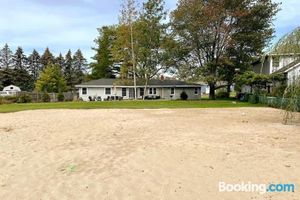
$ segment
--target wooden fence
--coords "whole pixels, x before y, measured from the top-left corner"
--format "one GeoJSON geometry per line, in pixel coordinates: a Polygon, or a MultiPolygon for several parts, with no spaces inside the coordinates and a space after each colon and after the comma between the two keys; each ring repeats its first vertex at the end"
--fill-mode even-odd
{"type": "MultiPolygon", "coordinates": [[[[17,97],[25,94],[31,96],[32,102],[42,102],[42,99],[43,93],[37,92],[17,92],[16,95],[17,97]]],[[[79,94],[76,92],[67,92],[63,93],[64,97],[64,101],[75,101],[79,99],[79,94]]],[[[50,102],[58,102],[58,93],[48,93],[50,98],[50,102]]]]}

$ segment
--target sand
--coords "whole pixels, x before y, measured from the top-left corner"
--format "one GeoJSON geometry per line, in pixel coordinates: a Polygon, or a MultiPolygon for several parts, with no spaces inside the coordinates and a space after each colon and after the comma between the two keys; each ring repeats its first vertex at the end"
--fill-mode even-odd
{"type": "Polygon", "coordinates": [[[29,111],[5,114],[0,114],[0,199],[41,200],[53,199],[64,200],[106,199],[110,200],[121,199],[145,200],[150,199],[165,199],[192,200],[196,199],[213,200],[242,200],[246,199],[279,200],[300,200],[300,125],[282,125],[281,120],[281,111],[269,108],[238,108],[236,109],[202,109],[168,110],[49,110],[29,111]],[[219,193],[218,188],[219,180],[228,183],[238,183],[251,181],[253,183],[293,183],[298,184],[295,193],[269,193],[262,195],[258,193],[233,192],[219,193]]]}

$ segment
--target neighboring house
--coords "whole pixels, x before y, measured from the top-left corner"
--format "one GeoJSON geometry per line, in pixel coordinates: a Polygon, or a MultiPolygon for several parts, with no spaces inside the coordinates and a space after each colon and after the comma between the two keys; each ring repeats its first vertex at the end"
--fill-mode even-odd
{"type": "Polygon", "coordinates": [[[277,54],[273,53],[275,54],[267,54],[262,58],[253,63],[253,68],[254,72],[258,73],[267,74],[271,74],[276,72],[282,68],[286,67],[288,65],[296,60],[300,59],[300,55],[290,54],[277,54]]]}
{"type": "Polygon", "coordinates": [[[2,92],[0,92],[1,97],[2,96],[11,96],[15,95],[19,92],[21,92],[21,89],[19,87],[12,85],[10,85],[5,87],[4,88],[2,92]]]}
{"type": "Polygon", "coordinates": [[[253,63],[253,68],[254,72],[264,74],[276,74],[281,73],[285,74],[287,78],[289,83],[293,82],[297,78],[299,77],[300,49],[300,27],[297,28],[283,37],[276,43],[273,46],[262,58],[253,63]]]}
{"type": "MultiPolygon", "coordinates": [[[[175,80],[150,80],[147,87],[147,94],[144,90],[144,84],[137,84],[137,98],[142,99],[145,93],[145,98],[146,97],[156,99],[166,99],[173,100],[180,99],[180,94],[184,91],[188,95],[188,99],[201,99],[201,84],[191,84],[186,82],[175,80]]],[[[87,101],[93,99],[104,100],[113,97],[121,97],[124,99],[134,99],[134,85],[130,82],[122,81],[118,79],[100,79],[84,83],[75,86],[79,91],[79,96],[82,100],[87,101]]]]}
{"type": "Polygon", "coordinates": [[[299,69],[300,63],[300,55],[290,54],[267,54],[261,59],[253,63],[253,71],[257,73],[266,74],[276,74],[281,73],[285,74],[289,83],[293,82],[294,80],[300,76],[300,67],[299,69]]]}
{"type": "Polygon", "coordinates": [[[195,83],[201,85],[201,94],[209,94],[210,92],[210,88],[208,84],[202,81],[198,81],[200,82],[195,83]]]}
{"type": "Polygon", "coordinates": [[[284,67],[281,68],[277,71],[274,73],[282,73],[286,75],[288,81],[288,85],[289,84],[293,83],[296,79],[300,78],[300,59],[298,59],[293,62],[292,62],[284,67]]]}

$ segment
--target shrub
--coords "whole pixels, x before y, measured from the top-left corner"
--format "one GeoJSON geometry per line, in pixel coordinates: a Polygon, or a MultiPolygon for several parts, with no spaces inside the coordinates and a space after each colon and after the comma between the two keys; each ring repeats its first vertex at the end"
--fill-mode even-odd
{"type": "Polygon", "coordinates": [[[286,124],[288,124],[288,122],[293,120],[296,119],[295,112],[299,112],[300,110],[299,104],[300,98],[300,78],[294,80],[294,82],[289,85],[286,89],[283,96],[283,102],[281,107],[285,110],[284,115],[283,123],[286,124]],[[285,106],[284,104],[285,102],[285,106]]]}
{"type": "Polygon", "coordinates": [[[16,103],[17,101],[17,97],[13,96],[3,96],[5,97],[0,97],[0,104],[7,104],[16,103]]]}
{"type": "Polygon", "coordinates": [[[284,94],[287,87],[287,85],[283,84],[281,84],[273,88],[273,91],[271,92],[271,96],[276,97],[282,97],[284,94]]]}
{"type": "Polygon", "coordinates": [[[257,104],[259,101],[259,96],[254,94],[253,94],[249,95],[248,103],[249,102],[253,104],[257,104]]]}
{"type": "Polygon", "coordinates": [[[32,102],[32,97],[30,95],[26,94],[20,94],[22,95],[18,96],[17,103],[28,103],[32,102]]]}
{"type": "Polygon", "coordinates": [[[49,94],[45,92],[45,93],[42,94],[42,101],[45,102],[50,102],[50,95],[49,94]]]}
{"type": "Polygon", "coordinates": [[[238,92],[237,97],[241,102],[248,102],[249,100],[249,96],[252,94],[246,93],[239,93],[238,92]]]}
{"type": "Polygon", "coordinates": [[[181,100],[187,100],[188,98],[188,96],[184,90],[180,95],[181,100]]]}
{"type": "Polygon", "coordinates": [[[65,99],[64,94],[62,93],[58,93],[58,94],[57,98],[59,102],[63,102],[65,99]]]}
{"type": "Polygon", "coordinates": [[[229,94],[225,91],[220,91],[216,94],[216,98],[229,98],[229,94]]]}

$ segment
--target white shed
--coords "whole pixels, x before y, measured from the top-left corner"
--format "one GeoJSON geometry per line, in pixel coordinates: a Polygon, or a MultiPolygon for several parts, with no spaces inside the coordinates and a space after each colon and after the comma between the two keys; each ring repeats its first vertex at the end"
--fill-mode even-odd
{"type": "Polygon", "coordinates": [[[11,92],[12,93],[21,92],[21,89],[18,87],[13,85],[9,85],[9,86],[4,87],[3,92],[11,92]]]}

